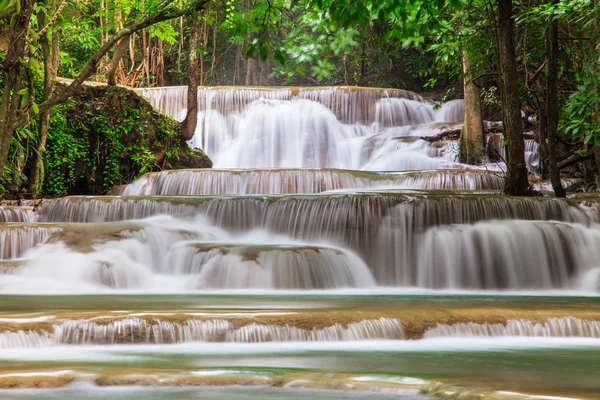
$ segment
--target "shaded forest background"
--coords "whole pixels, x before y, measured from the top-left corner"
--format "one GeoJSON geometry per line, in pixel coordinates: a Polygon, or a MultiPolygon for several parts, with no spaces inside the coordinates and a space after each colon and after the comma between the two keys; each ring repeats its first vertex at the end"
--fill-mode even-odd
{"type": "MultiPolygon", "coordinates": [[[[593,190],[598,171],[595,162],[600,142],[600,94],[598,4],[592,0],[533,1],[387,0],[378,1],[328,0],[177,0],[87,0],[4,0],[0,6],[0,47],[2,103],[0,110],[0,159],[4,188],[33,195],[64,195],[67,181],[79,179],[75,170],[63,167],[77,154],[89,165],[99,155],[79,147],[82,127],[68,117],[78,99],[76,94],[84,80],[136,87],[196,84],[265,86],[276,85],[350,85],[399,88],[420,92],[438,102],[462,97],[469,83],[483,109],[483,118],[504,121],[509,168],[507,194],[530,194],[521,155],[524,130],[534,134],[540,144],[542,177],[567,175],[585,177],[593,190]],[[75,79],[70,85],[56,84],[56,77],[75,79]],[[65,184],[48,185],[57,180],[65,184]]],[[[89,168],[113,166],[102,173],[107,175],[105,190],[140,173],[164,167],[149,145],[132,148],[137,163],[132,173],[123,174],[117,166],[116,151],[109,152],[104,163],[89,168]]],[[[114,148],[119,148],[124,127],[139,125],[140,121],[125,115],[122,123],[99,124],[105,137],[114,139],[114,148]]],[[[477,156],[468,159],[475,163],[482,161],[477,156]]]]}

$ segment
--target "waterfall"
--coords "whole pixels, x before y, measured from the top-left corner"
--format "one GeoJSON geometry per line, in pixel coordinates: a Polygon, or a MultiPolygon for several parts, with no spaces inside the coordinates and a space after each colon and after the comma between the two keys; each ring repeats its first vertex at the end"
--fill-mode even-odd
{"type": "Polygon", "coordinates": [[[372,274],[379,285],[467,289],[549,289],[579,287],[579,277],[593,269],[599,256],[594,241],[600,239],[596,211],[562,200],[546,198],[515,198],[477,195],[407,192],[278,196],[122,197],[96,199],[92,197],[67,198],[45,203],[39,210],[43,221],[93,222],[86,232],[72,226],[55,235],[49,243],[27,253],[28,263],[17,276],[31,280],[63,277],[63,281],[81,282],[108,288],[160,287],[159,273],[169,276],[169,283],[161,286],[187,290],[260,288],[271,289],[314,289],[374,286],[372,274]],[[97,222],[111,219],[139,217],[168,212],[178,218],[163,216],[111,225],[97,222]],[[66,241],[75,252],[69,253],[57,246],[66,241]],[[48,264],[63,266],[55,272],[48,264]],[[75,228],[75,236],[62,237],[75,228]]]}
{"type": "Polygon", "coordinates": [[[435,120],[435,114],[432,105],[415,100],[391,98],[382,99],[376,103],[376,121],[382,125],[388,127],[426,124],[435,120]]]}
{"type": "MultiPolygon", "coordinates": [[[[106,222],[145,218],[153,215],[164,214],[183,217],[203,214],[216,224],[224,228],[246,229],[262,227],[285,233],[296,227],[296,232],[303,231],[302,226],[322,227],[335,226],[344,229],[363,225],[377,227],[383,216],[392,214],[401,219],[406,212],[419,219],[418,227],[457,223],[472,223],[484,220],[497,219],[552,220],[587,223],[598,218],[595,209],[578,206],[575,202],[546,198],[514,198],[479,194],[406,191],[374,193],[325,193],[314,195],[274,196],[202,196],[190,197],[146,196],[138,197],[132,196],[68,197],[46,202],[39,208],[40,222],[106,222]]],[[[306,234],[313,234],[321,230],[317,229],[306,234]]]]}
{"type": "Polygon", "coordinates": [[[300,245],[258,245],[203,243],[180,244],[172,249],[168,264],[176,266],[178,274],[188,274],[198,288],[213,289],[241,289],[254,288],[277,289],[324,289],[349,287],[354,288],[375,287],[375,282],[368,268],[360,258],[350,252],[342,249],[300,245]]]}
{"type": "Polygon", "coordinates": [[[8,331],[0,333],[0,349],[56,346],[64,344],[77,345],[93,344],[98,345],[121,344],[161,344],[191,342],[230,342],[247,343],[301,341],[307,342],[324,341],[338,341],[391,339],[404,339],[404,332],[400,320],[388,318],[369,319],[344,325],[338,323],[321,328],[304,329],[288,325],[269,325],[253,323],[236,328],[234,324],[226,320],[201,320],[189,319],[181,323],[157,319],[146,320],[134,317],[130,317],[102,324],[92,321],[69,320],[53,325],[50,330],[30,331],[21,330],[14,332],[8,331]]]}
{"type": "Polygon", "coordinates": [[[465,111],[464,102],[463,100],[452,100],[441,105],[439,110],[436,115],[436,120],[440,122],[463,122],[464,118],[465,111]]]}
{"type": "Polygon", "coordinates": [[[449,325],[447,324],[439,324],[433,328],[428,329],[423,336],[425,338],[448,337],[471,337],[484,336],[488,337],[501,336],[519,336],[542,337],[579,337],[600,338],[600,321],[583,320],[578,318],[570,317],[552,318],[542,323],[536,323],[526,320],[509,320],[504,324],[495,324],[461,323],[449,325]]]}
{"type": "Polygon", "coordinates": [[[5,222],[36,222],[37,216],[31,207],[4,206],[0,206],[0,223],[5,222]]]}
{"type": "MultiPolygon", "coordinates": [[[[412,92],[396,89],[388,89],[349,87],[283,88],[219,87],[199,88],[198,93],[199,109],[212,109],[221,114],[227,114],[238,113],[244,110],[249,104],[261,99],[278,100],[306,99],[323,105],[333,112],[343,123],[352,123],[356,122],[367,124],[375,121],[376,104],[380,99],[393,98],[403,98],[411,100],[423,101],[421,97],[412,92]]],[[[153,106],[171,117],[181,120],[185,117],[187,105],[187,87],[168,87],[166,88],[155,88],[135,89],[138,93],[145,97],[153,106]]]]}
{"type": "MultiPolygon", "coordinates": [[[[416,238],[416,248],[414,252],[404,244],[394,256],[402,283],[420,287],[439,288],[508,289],[550,289],[568,286],[573,277],[596,266],[600,255],[600,248],[596,245],[600,239],[600,227],[586,228],[581,225],[542,221],[488,221],[470,225],[454,225],[431,228],[416,238]]],[[[388,277],[387,269],[381,274],[388,277]]]]}
{"type": "Polygon", "coordinates": [[[444,170],[388,173],[327,169],[305,169],[229,170],[207,169],[205,170],[180,170],[156,172],[144,175],[124,189],[123,195],[161,195],[174,196],[236,194],[306,194],[345,189],[396,189],[411,188],[416,189],[501,190],[505,180],[499,175],[477,170],[444,170]]]}
{"type": "Polygon", "coordinates": [[[59,227],[44,225],[40,226],[33,224],[18,224],[0,224],[0,260],[12,259],[21,257],[26,251],[47,240],[50,235],[61,230],[59,227]]]}
{"type": "Polygon", "coordinates": [[[343,288],[373,288],[376,284],[368,267],[362,259],[348,250],[323,244],[317,245],[257,230],[235,235],[216,227],[200,216],[183,221],[168,217],[160,216],[146,220],[111,224],[87,224],[85,231],[78,225],[66,225],[47,239],[46,243],[26,252],[25,259],[6,262],[1,271],[5,276],[0,285],[4,291],[12,292],[41,293],[60,291],[77,292],[101,292],[112,289],[205,290],[220,289],[277,289],[300,290],[343,288]]]}
{"type": "MultiPolygon", "coordinates": [[[[435,111],[432,104],[413,93],[400,90],[386,89],[334,87],[325,88],[199,88],[198,98],[200,111],[196,133],[189,143],[193,147],[202,148],[212,159],[216,168],[325,168],[372,169],[382,164],[367,166],[373,159],[365,156],[374,144],[368,139],[383,134],[376,142],[380,154],[387,149],[403,158],[409,166],[403,168],[395,164],[387,166],[385,170],[444,168],[446,165],[432,159],[423,148],[429,146],[424,141],[418,149],[407,149],[398,155],[393,145],[396,138],[412,134],[410,130],[403,132],[396,128],[439,122],[452,122],[462,120],[457,116],[463,101],[453,101],[435,111]]],[[[179,120],[185,116],[186,98],[185,88],[159,88],[138,90],[152,105],[179,120]]],[[[417,134],[421,136],[435,135],[435,127],[422,127],[417,134]]]]}

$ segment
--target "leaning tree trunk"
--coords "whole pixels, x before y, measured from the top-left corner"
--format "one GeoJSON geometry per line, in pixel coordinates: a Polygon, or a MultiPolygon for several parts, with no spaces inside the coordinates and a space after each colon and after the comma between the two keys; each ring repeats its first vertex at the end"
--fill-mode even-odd
{"type": "Polygon", "coordinates": [[[113,86],[117,86],[116,73],[121,60],[127,52],[129,48],[130,35],[127,35],[120,40],[116,47],[112,58],[108,68],[108,85],[113,86]]]}
{"type": "Polygon", "coordinates": [[[16,15],[9,42],[8,48],[4,62],[1,67],[6,72],[2,97],[2,101],[0,105],[0,177],[2,177],[7,160],[10,147],[14,131],[14,121],[17,117],[17,113],[19,109],[21,97],[19,93],[23,87],[23,79],[24,74],[20,59],[24,56],[25,52],[27,31],[35,0],[20,0],[21,11],[16,15]]]}
{"type": "Polygon", "coordinates": [[[198,116],[198,91],[200,63],[198,49],[200,46],[200,29],[199,22],[192,17],[190,29],[188,76],[187,103],[187,113],[182,125],[182,135],[186,140],[190,140],[194,135],[196,128],[198,116]]]}
{"type": "Polygon", "coordinates": [[[504,190],[505,194],[520,196],[533,194],[530,191],[524,154],[525,146],[522,130],[521,109],[518,86],[517,64],[514,37],[513,0],[498,0],[498,11],[499,17],[497,31],[498,50],[500,73],[500,86],[504,135],[508,142],[507,151],[507,177],[504,190]]]}
{"type": "Polygon", "coordinates": [[[469,56],[466,51],[463,51],[464,92],[464,101],[465,111],[463,128],[461,132],[460,149],[460,161],[463,163],[474,164],[478,164],[482,161],[484,146],[483,125],[480,95],[480,88],[473,82],[469,56]]]}
{"type": "MultiPolygon", "coordinates": [[[[38,119],[38,132],[39,140],[35,154],[33,156],[29,180],[29,192],[35,196],[40,193],[43,180],[44,163],[44,159],[50,119],[50,109],[40,112],[38,119]]],[[[48,100],[52,94],[58,73],[59,51],[59,39],[60,35],[57,29],[52,34],[52,43],[50,43],[46,34],[42,35],[40,39],[44,63],[44,84],[43,88],[42,101],[48,100]]],[[[44,14],[40,12],[40,21],[44,21],[44,14]]]]}
{"type": "Polygon", "coordinates": [[[557,166],[557,132],[559,116],[558,91],[557,85],[558,77],[558,25],[558,20],[552,20],[546,33],[546,50],[548,62],[548,72],[546,101],[547,103],[546,109],[547,113],[547,127],[546,131],[548,142],[549,172],[552,185],[556,197],[566,197],[566,192],[562,185],[560,177],[560,171],[557,166]]]}

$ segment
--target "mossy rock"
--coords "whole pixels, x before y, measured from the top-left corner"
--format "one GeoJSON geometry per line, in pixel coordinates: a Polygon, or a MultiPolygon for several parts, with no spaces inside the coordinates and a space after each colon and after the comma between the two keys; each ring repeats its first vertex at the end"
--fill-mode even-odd
{"type": "Polygon", "coordinates": [[[52,196],[72,194],[105,194],[114,186],[128,183],[143,173],[165,169],[202,168],[212,168],[212,162],[204,152],[189,147],[181,134],[181,124],[157,111],[145,99],[128,89],[120,87],[94,86],[83,86],[67,105],[55,109],[50,128],[46,155],[47,167],[45,183],[45,194],[52,196]]]}

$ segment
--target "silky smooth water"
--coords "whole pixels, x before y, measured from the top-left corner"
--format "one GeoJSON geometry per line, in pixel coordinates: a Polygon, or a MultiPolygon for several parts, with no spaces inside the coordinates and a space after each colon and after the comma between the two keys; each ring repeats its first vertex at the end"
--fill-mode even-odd
{"type": "MultiPolygon", "coordinates": [[[[202,148],[214,162],[216,169],[152,172],[125,187],[122,196],[77,196],[45,201],[34,206],[0,206],[0,398],[234,399],[437,399],[470,397],[488,399],[594,398],[600,391],[597,360],[600,355],[600,230],[598,204],[594,199],[513,198],[499,195],[504,183],[503,148],[498,134],[486,136],[488,163],[473,167],[458,163],[458,142],[452,138],[431,142],[428,137],[459,128],[465,111],[461,99],[438,106],[406,90],[342,88],[202,88],[199,92],[199,125],[190,146],[202,148]]],[[[180,120],[186,116],[185,88],[141,89],[154,106],[180,120]]],[[[538,173],[537,143],[528,140],[525,154],[531,174],[538,173]]]]}

